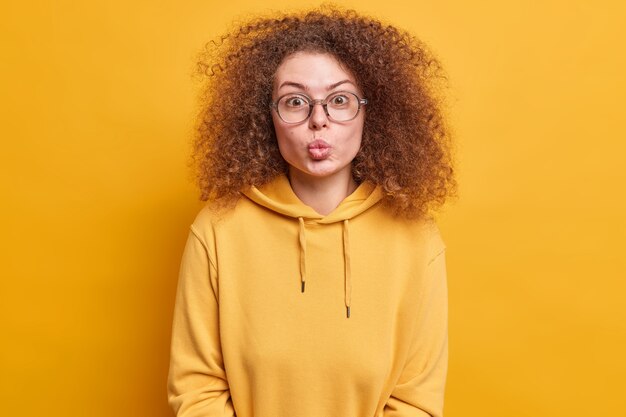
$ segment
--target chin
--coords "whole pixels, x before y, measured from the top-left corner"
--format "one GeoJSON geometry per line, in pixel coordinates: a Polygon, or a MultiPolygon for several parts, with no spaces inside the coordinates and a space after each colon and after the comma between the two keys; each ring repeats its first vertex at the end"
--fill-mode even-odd
{"type": "Polygon", "coordinates": [[[302,169],[296,168],[296,170],[304,174],[312,177],[321,178],[325,178],[333,176],[339,174],[348,167],[342,167],[338,168],[334,167],[333,168],[323,169],[302,169]]]}

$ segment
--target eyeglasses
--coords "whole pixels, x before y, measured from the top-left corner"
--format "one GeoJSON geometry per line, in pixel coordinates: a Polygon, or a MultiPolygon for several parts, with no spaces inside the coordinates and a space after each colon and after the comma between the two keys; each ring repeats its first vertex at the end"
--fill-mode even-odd
{"type": "Polygon", "coordinates": [[[346,122],[354,119],[358,114],[362,105],[367,105],[367,99],[360,98],[354,93],[346,91],[340,91],[332,93],[322,100],[318,99],[314,100],[303,94],[291,93],[282,96],[275,101],[271,103],[271,107],[276,111],[281,120],[290,124],[300,123],[308,119],[312,113],[315,104],[321,104],[328,118],[334,121],[341,122],[346,122]]]}

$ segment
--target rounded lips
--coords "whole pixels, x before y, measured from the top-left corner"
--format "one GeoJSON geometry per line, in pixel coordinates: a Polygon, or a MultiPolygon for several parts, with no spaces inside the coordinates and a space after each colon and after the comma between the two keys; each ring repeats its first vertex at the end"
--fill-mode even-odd
{"type": "Polygon", "coordinates": [[[308,153],[310,157],[314,160],[323,160],[329,157],[332,151],[332,146],[328,143],[322,139],[314,139],[314,141],[308,144],[308,153]]]}
{"type": "Polygon", "coordinates": [[[320,149],[331,148],[332,146],[328,143],[325,141],[321,139],[315,139],[314,141],[308,144],[308,148],[311,149],[320,149]]]}

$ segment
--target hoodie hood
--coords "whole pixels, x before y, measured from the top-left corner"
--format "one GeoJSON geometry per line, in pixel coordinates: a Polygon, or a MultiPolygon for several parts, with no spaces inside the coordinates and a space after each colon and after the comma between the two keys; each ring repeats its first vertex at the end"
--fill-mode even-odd
{"type": "Polygon", "coordinates": [[[313,220],[320,224],[327,224],[352,219],[380,201],[382,197],[382,189],[369,182],[362,182],[355,191],[344,199],[335,210],[325,216],[318,213],[311,207],[304,204],[294,192],[286,175],[282,173],[269,183],[257,188],[253,186],[242,193],[254,202],[276,212],[296,219],[301,218],[313,220]]]}
{"type": "Polygon", "coordinates": [[[342,232],[344,263],[344,295],[347,317],[350,317],[352,282],[350,263],[349,221],[367,210],[379,202],[383,195],[381,187],[366,181],[360,184],[355,191],[344,199],[332,212],[325,216],[318,213],[311,207],[304,204],[293,191],[286,175],[281,174],[269,183],[259,187],[253,186],[243,192],[243,195],[255,203],[279,214],[293,218],[299,225],[299,234],[298,238],[300,261],[301,292],[305,293],[306,275],[306,231],[305,220],[314,222],[318,224],[325,224],[342,223],[343,233],[342,232]]]}

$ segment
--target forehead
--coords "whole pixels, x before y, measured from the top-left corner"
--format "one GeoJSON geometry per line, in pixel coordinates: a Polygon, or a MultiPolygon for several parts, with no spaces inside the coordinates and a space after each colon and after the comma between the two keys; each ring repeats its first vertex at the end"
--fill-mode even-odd
{"type": "Polygon", "coordinates": [[[354,83],[355,80],[351,73],[332,55],[326,53],[312,52],[297,52],[287,56],[279,66],[274,77],[274,89],[279,89],[284,82],[301,84],[310,90],[319,89],[323,90],[328,86],[344,80],[348,80],[354,83]]]}

